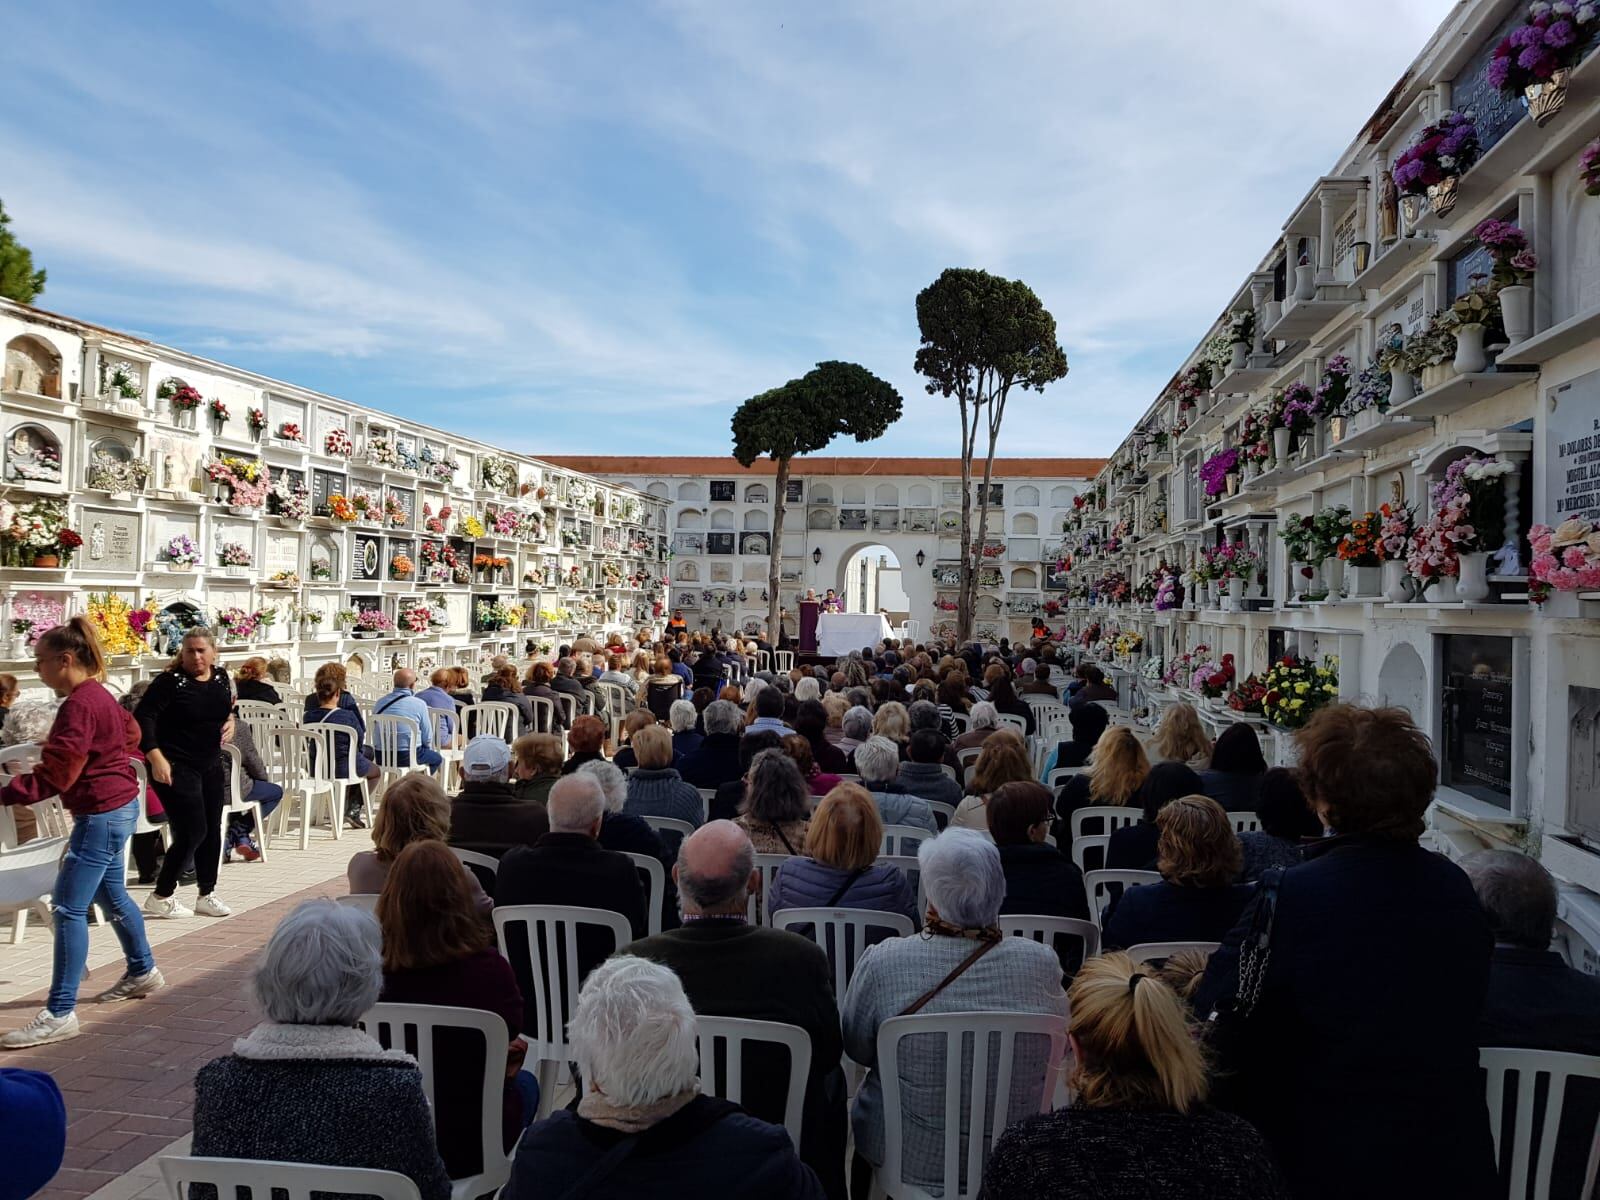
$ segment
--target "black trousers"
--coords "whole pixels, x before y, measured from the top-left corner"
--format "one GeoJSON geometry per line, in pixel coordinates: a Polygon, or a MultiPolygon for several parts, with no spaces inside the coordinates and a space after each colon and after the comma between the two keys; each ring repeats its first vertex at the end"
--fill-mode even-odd
{"type": "Polygon", "coordinates": [[[222,835],[221,816],[225,801],[225,779],[220,755],[208,763],[197,763],[181,760],[171,760],[172,784],[151,783],[168,817],[169,844],[155,887],[155,894],[164,897],[172,896],[185,862],[193,858],[200,895],[210,894],[215,889],[220,863],[222,835]]]}

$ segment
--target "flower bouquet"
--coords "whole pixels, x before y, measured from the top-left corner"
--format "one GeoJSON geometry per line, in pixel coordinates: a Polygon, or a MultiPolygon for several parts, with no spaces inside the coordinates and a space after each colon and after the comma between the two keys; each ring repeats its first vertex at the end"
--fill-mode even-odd
{"type": "Polygon", "coordinates": [[[402,553],[394,556],[390,563],[390,577],[395,580],[405,580],[411,578],[415,571],[415,564],[409,556],[402,553]]]}
{"type": "Polygon", "coordinates": [[[1212,455],[1200,466],[1199,471],[1205,494],[1208,499],[1220,496],[1228,489],[1227,482],[1228,476],[1237,476],[1241,466],[1241,453],[1236,447],[1229,447],[1212,455]]]}
{"type": "MultiPolygon", "coordinates": [[[[509,492],[515,487],[517,476],[516,464],[511,460],[495,456],[487,456],[480,462],[480,478],[484,486],[493,490],[509,492]]],[[[579,502],[574,498],[574,507],[579,502]]]]}
{"type": "Polygon", "coordinates": [[[238,542],[228,541],[221,544],[219,555],[221,565],[228,569],[249,568],[253,562],[253,556],[249,548],[238,542]]]}
{"type": "Polygon", "coordinates": [[[324,453],[329,456],[348,459],[353,453],[353,441],[347,431],[342,428],[335,428],[326,434],[324,440],[324,453]]]}
{"type": "Polygon", "coordinates": [[[341,493],[333,493],[328,498],[328,515],[342,523],[349,523],[355,521],[359,515],[352,501],[341,493]]]}
{"type": "Polygon", "coordinates": [[[230,413],[225,403],[219,399],[213,399],[209,404],[209,413],[215,430],[220,433],[222,428],[230,418],[230,413]]]}
{"type": "Polygon", "coordinates": [[[1336,556],[1342,561],[1352,566],[1363,568],[1377,568],[1384,558],[1381,536],[1381,518],[1377,512],[1367,512],[1360,517],[1351,519],[1348,531],[1339,541],[1336,547],[1336,556]]]}
{"type": "Polygon", "coordinates": [[[1313,431],[1317,419],[1322,413],[1316,394],[1305,382],[1296,381],[1283,389],[1280,416],[1280,427],[1288,430],[1291,439],[1299,438],[1313,431]]]}
{"type": "Polygon", "coordinates": [[[390,438],[380,435],[372,435],[367,440],[366,460],[371,464],[387,468],[398,467],[400,461],[394,443],[390,438]]]}
{"type": "Polygon", "coordinates": [[[200,392],[192,386],[169,379],[158,387],[158,398],[166,399],[175,412],[191,412],[199,408],[204,401],[200,392]]]}
{"type": "Polygon", "coordinates": [[[1592,522],[1577,518],[1570,518],[1554,529],[1542,524],[1533,525],[1529,535],[1533,553],[1530,569],[1530,600],[1538,604],[1545,603],[1551,591],[1570,592],[1600,590],[1600,522],[1592,522]]]}
{"type": "Polygon", "coordinates": [[[381,515],[381,503],[377,495],[364,488],[357,487],[353,489],[349,498],[356,515],[356,520],[372,523],[380,523],[381,515]]]}
{"type": "Polygon", "coordinates": [[[1245,679],[1237,684],[1234,690],[1228,695],[1226,703],[1230,710],[1243,716],[1263,716],[1263,702],[1268,690],[1258,675],[1253,673],[1245,679]]]}
{"type": "MultiPolygon", "coordinates": [[[[1190,677],[1190,687],[1210,701],[1219,702],[1236,676],[1233,654],[1224,653],[1220,661],[1205,660],[1196,665],[1190,677]]],[[[1213,707],[1221,706],[1213,703],[1213,707]]]]}
{"type": "Polygon", "coordinates": [[[259,440],[267,426],[267,420],[263,409],[250,406],[247,410],[247,426],[253,438],[259,440]]]}
{"type": "Polygon", "coordinates": [[[1476,162],[1480,146],[1473,113],[1450,110],[1442,114],[1438,120],[1426,126],[1414,141],[1396,157],[1392,174],[1396,187],[1403,196],[1428,196],[1436,214],[1443,217],[1455,206],[1457,179],[1476,162]]]}
{"type": "Polygon", "coordinates": [[[124,598],[112,591],[100,594],[90,594],[87,599],[86,615],[95,627],[105,653],[112,656],[123,655],[141,656],[149,649],[144,637],[155,624],[155,615],[150,607],[135,608],[124,598]]]}
{"type": "Polygon", "coordinates": [[[379,608],[362,608],[355,617],[355,632],[357,637],[373,637],[386,632],[394,632],[395,623],[379,608]]]}
{"type": "Polygon", "coordinates": [[[265,582],[264,586],[291,590],[298,589],[302,582],[300,576],[292,570],[284,569],[273,573],[265,582]]]}
{"type": "Polygon", "coordinates": [[[1266,690],[1261,702],[1261,711],[1274,725],[1292,729],[1303,727],[1317,710],[1335,699],[1338,694],[1337,658],[1327,656],[1320,666],[1298,655],[1289,654],[1272,664],[1260,682],[1266,690]]]}
{"type": "Polygon", "coordinates": [[[390,526],[397,527],[404,526],[409,522],[410,514],[396,493],[392,491],[385,494],[383,505],[383,510],[386,523],[390,526]]]}
{"type": "Polygon", "coordinates": [[[178,568],[189,568],[198,564],[202,558],[196,542],[186,534],[179,534],[168,541],[162,552],[163,560],[178,568]]]}
{"type": "Polygon", "coordinates": [[[1156,612],[1170,611],[1178,606],[1179,587],[1177,577],[1170,570],[1160,576],[1153,602],[1153,607],[1156,612]]]}
{"type": "Polygon", "coordinates": [[[1318,414],[1323,417],[1342,414],[1350,392],[1351,365],[1347,356],[1336,355],[1328,360],[1314,394],[1318,414]]]}
{"type": "Polygon", "coordinates": [[[216,625],[222,631],[224,643],[247,642],[253,639],[263,627],[271,624],[275,616],[271,610],[250,611],[237,607],[230,607],[217,612],[216,625]]]}
{"type": "Polygon", "coordinates": [[[1541,1],[1531,5],[1524,23],[1514,29],[1495,48],[1483,75],[1486,81],[1507,97],[1522,97],[1535,124],[1540,127],[1562,110],[1566,97],[1567,74],[1582,61],[1596,29],[1600,8],[1591,0],[1575,4],[1568,2],[1547,3],[1541,1]]]}
{"type": "Polygon", "coordinates": [[[96,450],[87,473],[87,485],[90,489],[104,491],[114,494],[125,493],[130,494],[142,492],[150,475],[150,465],[144,460],[124,460],[116,458],[102,450],[96,450]]]}
{"type": "Polygon", "coordinates": [[[474,540],[484,538],[486,531],[483,522],[474,515],[468,514],[463,516],[460,522],[459,532],[466,537],[474,540]]]}
{"type": "Polygon", "coordinates": [[[291,422],[282,422],[279,427],[276,436],[283,441],[298,444],[303,443],[303,434],[298,424],[291,422]]]}
{"type": "Polygon", "coordinates": [[[1600,196],[1600,138],[1597,138],[1584,147],[1579,156],[1579,175],[1588,196],[1600,196]]]}
{"type": "Polygon", "coordinates": [[[309,510],[309,491],[303,484],[296,483],[286,474],[279,477],[272,485],[267,501],[269,513],[288,521],[304,520],[309,510]]]}
{"type": "Polygon", "coordinates": [[[1537,258],[1529,247],[1527,235],[1512,222],[1490,219],[1482,222],[1473,231],[1475,238],[1489,253],[1493,261],[1493,282],[1501,287],[1526,283],[1533,277],[1538,265],[1537,258]]]}

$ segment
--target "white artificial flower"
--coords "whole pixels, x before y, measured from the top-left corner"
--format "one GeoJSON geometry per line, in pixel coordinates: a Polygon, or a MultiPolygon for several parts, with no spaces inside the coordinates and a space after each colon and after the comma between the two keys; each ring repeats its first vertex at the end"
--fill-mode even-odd
{"type": "Polygon", "coordinates": [[[1573,6],[1563,0],[1560,2],[1554,3],[1551,7],[1551,11],[1560,16],[1570,16],[1573,12],[1573,6]]]}

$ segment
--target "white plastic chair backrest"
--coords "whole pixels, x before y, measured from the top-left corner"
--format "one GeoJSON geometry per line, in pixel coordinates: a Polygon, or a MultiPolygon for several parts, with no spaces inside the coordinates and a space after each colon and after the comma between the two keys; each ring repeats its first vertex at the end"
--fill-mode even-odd
{"type": "Polygon", "coordinates": [[[488,734],[500,737],[508,742],[514,741],[518,734],[520,717],[518,707],[509,701],[483,701],[462,710],[459,728],[473,736],[488,734]]]}
{"type": "Polygon", "coordinates": [[[963,768],[973,764],[981,754],[982,746],[973,746],[957,750],[956,754],[958,761],[963,768]]]}
{"type": "Polygon", "coordinates": [[[449,748],[455,731],[459,730],[460,726],[455,712],[428,706],[432,743],[442,754],[449,748]]]}
{"type": "Polygon", "coordinates": [[[1136,824],[1143,819],[1143,810],[1138,805],[1121,806],[1090,806],[1075,810],[1071,815],[1070,828],[1074,841],[1086,832],[1085,825],[1090,821],[1100,822],[1099,828],[1093,831],[1108,835],[1118,829],[1136,824]]]}
{"type": "Polygon", "coordinates": [[[373,716],[369,722],[369,729],[379,761],[385,767],[406,770],[417,770],[419,765],[416,759],[416,751],[420,743],[420,731],[417,721],[407,716],[383,714],[373,716]],[[401,754],[402,730],[405,734],[405,752],[401,754]]]}
{"type": "Polygon", "coordinates": [[[915,886],[917,893],[917,913],[925,914],[927,910],[925,885],[918,858],[913,855],[880,855],[875,860],[876,864],[897,866],[915,886]]]}
{"type": "Polygon", "coordinates": [[[412,1053],[421,1072],[424,1092],[435,1111],[436,1063],[434,1032],[439,1029],[475,1031],[484,1038],[485,1068],[480,1089],[481,1169],[465,1194],[476,1196],[493,1191],[508,1180],[511,1167],[503,1146],[502,1117],[506,1065],[509,1039],[504,1019],[495,1013],[471,1008],[378,1002],[366,1013],[361,1022],[369,1034],[386,1047],[412,1053]]]}
{"type": "Polygon", "coordinates": [[[53,891],[59,863],[69,840],[65,835],[37,839],[18,847],[0,848],[0,903],[13,905],[30,903],[53,891]]]}
{"type": "MultiPolygon", "coordinates": [[[[1520,1198],[1531,1194],[1534,1200],[1549,1200],[1553,1166],[1567,1088],[1571,1078],[1600,1079],[1600,1057],[1561,1052],[1495,1047],[1479,1049],[1480,1065],[1487,1074],[1487,1102],[1496,1157],[1502,1177],[1510,1176],[1507,1195],[1520,1198]],[[1538,1084],[1541,1076],[1547,1080],[1538,1145],[1534,1144],[1538,1084]],[[1514,1108],[1508,1130],[1505,1106],[1508,1083],[1514,1108]],[[1509,1168],[1504,1137],[1510,1133],[1509,1168]]],[[[1600,1171],[1600,1118],[1592,1129],[1570,1131],[1576,1145],[1589,1144],[1583,1185],[1576,1195],[1591,1197],[1600,1171]]]]}
{"type": "Polygon", "coordinates": [[[880,855],[901,854],[913,858],[916,854],[916,847],[925,841],[931,840],[935,835],[923,827],[896,824],[884,825],[884,840],[880,848],[880,855]],[[909,842],[910,850],[906,848],[909,842]]]}
{"type": "Polygon", "coordinates": [[[968,714],[957,712],[952,712],[951,717],[952,721],[960,731],[964,732],[968,730],[970,726],[970,720],[968,714]]]}
{"type": "Polygon", "coordinates": [[[1153,871],[1114,869],[1102,869],[1086,872],[1084,877],[1085,888],[1091,915],[1096,924],[1103,927],[1104,913],[1112,897],[1109,889],[1114,888],[1125,890],[1130,887],[1160,882],[1160,873],[1153,871]]]}
{"type": "MultiPolygon", "coordinates": [[[[943,801],[926,800],[935,815],[937,823],[941,830],[948,827],[953,820],[956,812],[956,806],[943,801]],[[940,816],[944,817],[942,824],[937,820],[940,816]]],[[[922,831],[926,837],[926,831],[922,831]]]]}
{"type": "Polygon", "coordinates": [[[334,781],[349,781],[359,778],[356,763],[357,745],[359,737],[356,731],[346,726],[330,723],[315,723],[298,726],[301,731],[314,737],[318,743],[317,760],[329,764],[325,770],[319,766],[319,777],[334,781]]]}
{"type": "Polygon", "coordinates": [[[1053,791],[1057,790],[1069,779],[1085,772],[1089,768],[1082,766],[1078,767],[1060,767],[1052,769],[1046,779],[1046,786],[1053,791]]]}
{"type": "Polygon", "coordinates": [[[616,683],[596,682],[594,691],[604,702],[614,719],[620,719],[632,706],[632,694],[621,685],[616,683]]]}
{"type": "Polygon", "coordinates": [[[244,775],[242,753],[238,746],[231,743],[226,743],[221,747],[227,771],[228,787],[225,810],[241,807],[245,802],[244,797],[247,791],[243,781],[244,775]]]}
{"type": "MultiPolygon", "coordinates": [[[[942,1167],[944,1200],[977,1197],[989,1151],[1010,1123],[1049,1110],[1066,1044],[1066,1020],[1054,1015],[987,1012],[954,1012],[893,1017],[880,1024],[877,1036],[877,1069],[882,1089],[886,1156],[880,1175],[885,1191],[897,1199],[932,1200],[932,1193],[903,1183],[902,1137],[905,1120],[901,1090],[900,1043],[910,1037],[938,1037],[944,1040],[943,1078],[915,1078],[909,1082],[913,1094],[942,1093],[942,1113],[922,1112],[917,1117],[943,1129],[942,1167]],[[1037,1081],[1018,1078],[1017,1043],[1022,1038],[1049,1038],[1048,1054],[1037,1081]],[[1023,1086],[1021,1111],[1010,1111],[1013,1088],[1023,1086]],[[963,1070],[965,1038],[971,1037],[970,1070],[963,1070]],[[969,1131],[965,1155],[961,1154],[964,1127],[969,1131]],[[991,1054],[991,1039],[998,1037],[998,1049],[991,1054]],[[965,1090],[969,1101],[964,1111],[961,1101],[965,1090]],[[987,1082],[994,1079],[992,1095],[987,1082]]],[[[933,1164],[917,1164],[927,1171],[933,1164]]]]}
{"type": "Polygon", "coordinates": [[[547,733],[556,733],[555,703],[548,697],[530,696],[526,697],[530,702],[534,718],[533,723],[533,731],[547,733]]]}
{"type": "Polygon", "coordinates": [[[808,937],[827,953],[833,971],[835,997],[844,997],[858,960],[868,944],[867,933],[873,930],[890,930],[897,936],[908,936],[915,932],[911,922],[902,914],[867,909],[814,907],[783,909],[771,915],[770,923],[774,929],[791,929],[808,937]]]}
{"type": "Polygon", "coordinates": [[[579,713],[576,697],[566,693],[557,692],[554,696],[554,702],[561,708],[566,725],[570,728],[579,713]]]}
{"type": "Polygon", "coordinates": [[[276,1193],[283,1193],[286,1200],[312,1200],[313,1193],[371,1196],[381,1200],[422,1200],[417,1185],[404,1174],[381,1170],[259,1160],[167,1156],[158,1160],[162,1176],[174,1200],[188,1200],[192,1184],[214,1185],[218,1196],[232,1200],[238,1188],[248,1188],[250,1200],[271,1200],[276,1193]]]}
{"type": "Polygon", "coordinates": [[[1080,871],[1105,867],[1110,839],[1110,834],[1080,834],[1073,839],[1071,849],[1071,858],[1080,871]],[[1092,861],[1095,868],[1086,865],[1092,861]]]}
{"type": "Polygon", "coordinates": [[[147,766],[142,760],[130,759],[130,765],[134,771],[138,785],[138,804],[136,816],[135,835],[159,832],[164,827],[150,821],[149,817],[148,802],[150,794],[147,766]]]}
{"type": "Polygon", "coordinates": [[[946,763],[939,763],[940,771],[953,781],[957,782],[961,782],[960,777],[955,769],[946,763]]]}
{"type": "Polygon", "coordinates": [[[375,915],[378,898],[378,893],[353,893],[333,897],[337,903],[343,904],[363,909],[375,915]]]}
{"type": "Polygon", "coordinates": [[[477,868],[487,871],[491,879],[497,879],[499,860],[494,856],[457,847],[451,845],[450,850],[468,869],[477,868]]]}
{"type": "Polygon", "coordinates": [[[250,722],[283,722],[291,720],[287,706],[281,703],[247,700],[241,699],[236,702],[237,718],[250,722]]]}
{"type": "Polygon", "coordinates": [[[632,941],[631,927],[626,917],[613,911],[582,907],[543,905],[496,906],[492,915],[501,956],[516,964],[509,951],[514,938],[527,948],[531,964],[532,1011],[538,1028],[522,1031],[529,1044],[529,1058],[536,1062],[543,1060],[566,1061],[571,1057],[566,1039],[566,1025],[576,1005],[580,983],[576,933],[579,924],[610,929],[616,950],[632,941]],[[521,934],[511,931],[513,926],[521,927],[521,934]]]}
{"type": "Polygon", "coordinates": [[[42,759],[42,747],[36,743],[23,743],[17,745],[0,748],[0,780],[8,780],[17,776],[31,773],[42,759]]]}
{"type": "Polygon", "coordinates": [[[781,866],[793,856],[785,853],[756,853],[754,857],[754,865],[759,874],[759,888],[747,896],[747,921],[752,924],[770,924],[770,914],[764,912],[762,900],[770,891],[773,877],[781,866]]]}
{"type": "Polygon", "coordinates": [[[1093,922],[1080,919],[1038,914],[1001,914],[996,922],[1003,935],[1025,937],[1056,949],[1057,937],[1071,937],[1081,941],[1083,948],[1082,959],[1086,960],[1099,954],[1101,934],[1099,926],[1093,922]]]}
{"type": "Polygon", "coordinates": [[[1260,819],[1254,812],[1238,811],[1229,811],[1227,816],[1236,834],[1240,833],[1260,831],[1261,827],[1260,819]]]}
{"type": "Polygon", "coordinates": [[[654,829],[660,832],[676,832],[682,837],[687,837],[695,831],[695,826],[691,823],[682,819],[651,815],[641,814],[642,819],[654,829]]]}
{"type": "Polygon", "coordinates": [[[1126,953],[1137,964],[1163,961],[1177,954],[1192,951],[1209,955],[1217,949],[1220,943],[1212,941],[1170,941],[1142,943],[1137,944],[1127,949],[1126,953]]]}
{"type": "Polygon", "coordinates": [[[773,655],[775,668],[779,672],[788,672],[794,668],[794,653],[790,651],[775,651],[773,655]]]}
{"type": "Polygon", "coordinates": [[[1020,736],[1027,736],[1027,720],[1022,716],[1010,713],[997,713],[998,728],[1012,727],[1020,736]]]}
{"type": "Polygon", "coordinates": [[[660,860],[650,854],[638,852],[625,852],[642,873],[649,935],[660,933],[662,926],[662,905],[665,888],[665,870],[660,860]]]}
{"type": "Polygon", "coordinates": [[[804,1029],[791,1024],[760,1020],[696,1014],[701,1066],[701,1082],[704,1093],[738,1103],[742,1101],[742,1062],[744,1043],[753,1042],[785,1046],[790,1056],[783,1123],[798,1154],[803,1124],[804,1094],[812,1056],[810,1038],[804,1029]]]}
{"type": "Polygon", "coordinates": [[[317,733],[306,727],[281,724],[274,727],[270,733],[277,751],[278,775],[277,781],[287,793],[306,790],[319,791],[331,782],[332,756],[322,752],[328,743],[317,733]]]}

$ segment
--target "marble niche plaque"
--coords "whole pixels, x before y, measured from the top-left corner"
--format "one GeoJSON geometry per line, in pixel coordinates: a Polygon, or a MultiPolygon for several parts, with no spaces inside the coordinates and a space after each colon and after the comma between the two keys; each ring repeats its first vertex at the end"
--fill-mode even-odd
{"type": "Polygon", "coordinates": [[[78,565],[81,569],[99,572],[133,573],[142,569],[143,540],[142,535],[142,516],[138,511],[87,507],[81,509],[79,518],[84,544],[78,555],[78,565]]]}

